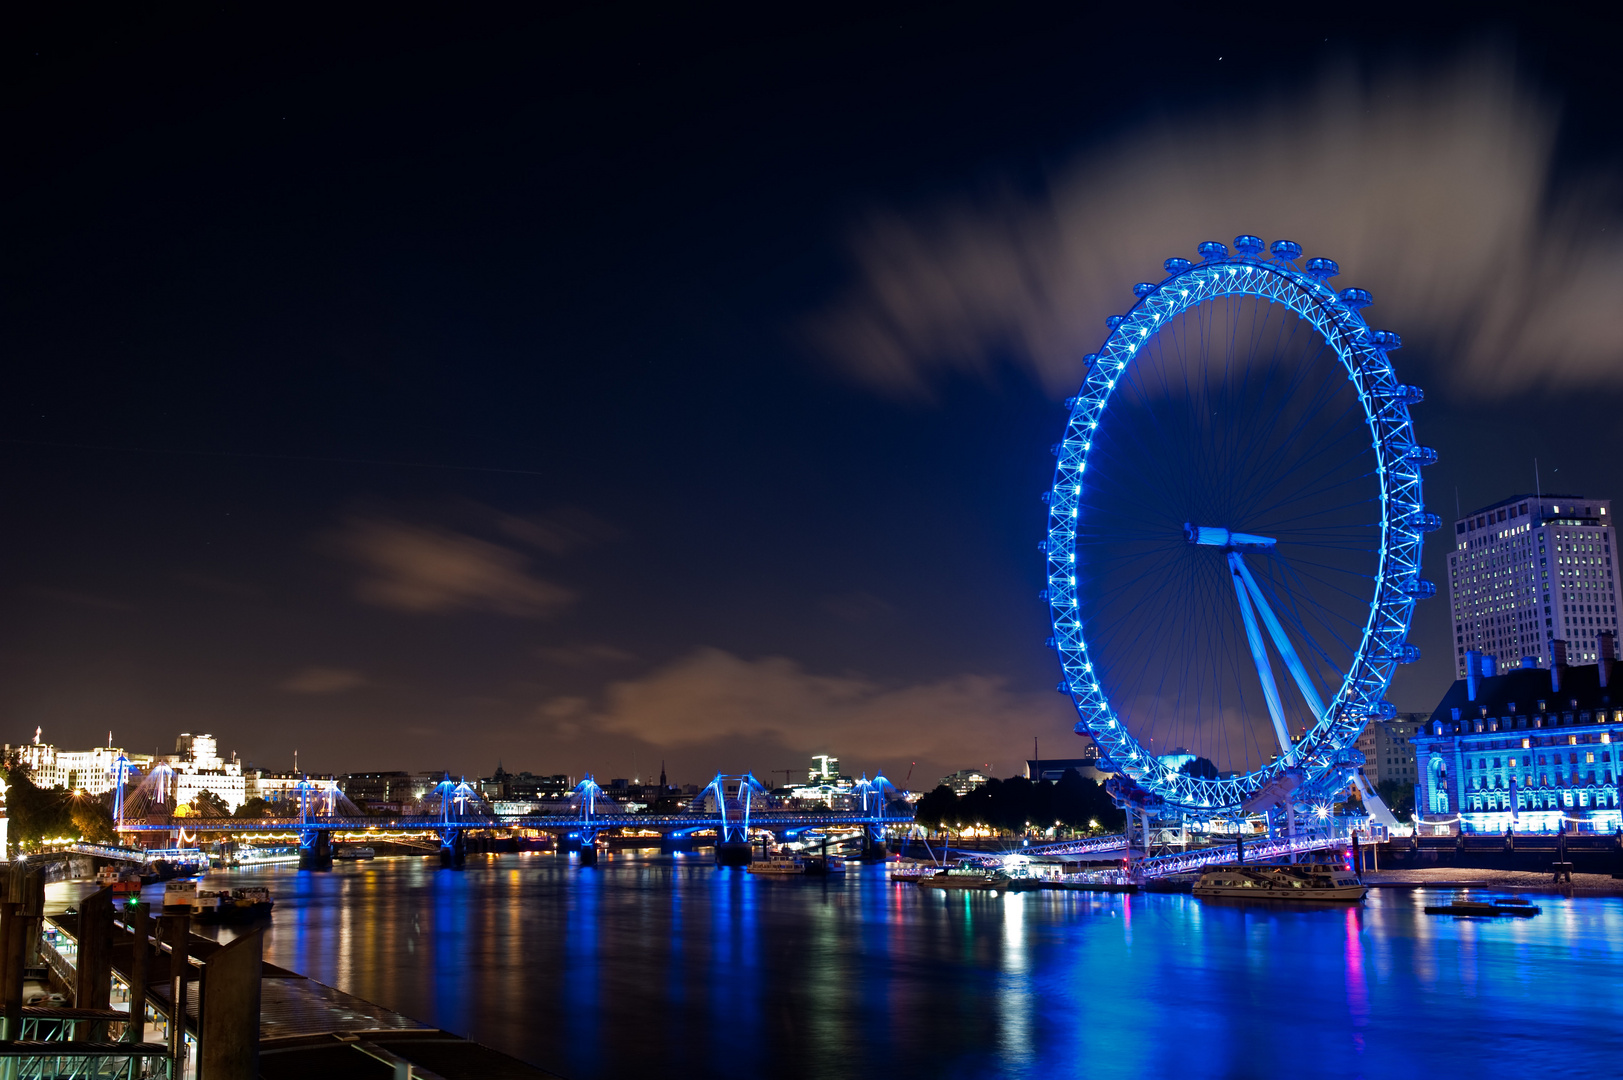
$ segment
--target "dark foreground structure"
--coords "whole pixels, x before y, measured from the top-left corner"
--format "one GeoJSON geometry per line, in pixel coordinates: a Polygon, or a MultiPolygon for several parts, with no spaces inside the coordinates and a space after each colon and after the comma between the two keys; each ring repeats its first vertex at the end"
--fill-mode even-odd
{"type": "Polygon", "coordinates": [[[0,1058],[23,1059],[22,1075],[96,1075],[122,1080],[189,1077],[199,1080],[381,1080],[407,1076],[465,1080],[541,1080],[555,1075],[262,960],[262,931],[256,930],[225,944],[191,934],[189,913],[152,915],[147,904],[114,907],[110,889],[86,897],[76,912],[44,913],[44,871],[16,862],[0,878],[0,940],[5,947],[0,986],[5,1028],[0,1036],[0,1058]],[[23,1006],[25,984],[51,993],[57,1005],[23,1006]]]}

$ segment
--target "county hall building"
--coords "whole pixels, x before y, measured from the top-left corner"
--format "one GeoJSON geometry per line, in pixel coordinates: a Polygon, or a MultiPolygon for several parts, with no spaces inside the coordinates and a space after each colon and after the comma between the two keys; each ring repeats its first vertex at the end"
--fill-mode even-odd
{"type": "Polygon", "coordinates": [[[1419,778],[1416,788],[1416,819],[1432,827],[1469,833],[1538,832],[1611,832],[1621,827],[1619,779],[1623,758],[1623,695],[1617,686],[1615,632],[1603,630],[1577,651],[1598,657],[1596,663],[1568,664],[1568,641],[1557,639],[1547,642],[1554,662],[1546,669],[1527,656],[1515,667],[1500,672],[1493,656],[1468,650],[1464,677],[1455,682],[1414,740],[1419,778]]]}

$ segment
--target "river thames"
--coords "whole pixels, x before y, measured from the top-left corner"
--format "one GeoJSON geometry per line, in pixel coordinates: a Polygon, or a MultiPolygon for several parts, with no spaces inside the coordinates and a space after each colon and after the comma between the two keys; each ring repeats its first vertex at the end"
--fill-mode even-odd
{"type": "Polygon", "coordinates": [[[279,867],[211,875],[211,883],[265,883],[278,899],[266,940],[266,959],[571,1078],[641,1074],[800,1077],[1074,1075],[1137,1077],[1158,1075],[1372,1077],[1459,1075],[1468,1060],[1497,1073],[1612,1073],[1623,1054],[1622,900],[1532,897],[1544,912],[1531,919],[1488,921],[1424,915],[1425,893],[1377,888],[1361,906],[1292,907],[1201,902],[1188,896],[1073,893],[950,894],[887,882],[882,867],[854,867],[844,879],[766,880],[712,867],[706,857],[612,855],[590,870],[551,854],[472,856],[464,872],[442,871],[433,859],[381,859],[314,874],[279,867]]]}

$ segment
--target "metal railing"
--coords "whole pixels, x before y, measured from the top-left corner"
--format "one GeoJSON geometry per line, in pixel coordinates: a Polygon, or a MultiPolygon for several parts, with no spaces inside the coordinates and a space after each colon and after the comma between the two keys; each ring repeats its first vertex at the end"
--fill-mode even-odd
{"type": "Polygon", "coordinates": [[[167,1080],[173,1077],[167,1048],[155,1044],[47,1041],[21,1041],[0,1043],[0,1076],[19,1080],[167,1080]]]}
{"type": "Polygon", "coordinates": [[[1033,856],[1083,855],[1124,849],[1127,845],[1127,838],[1122,834],[1111,834],[1102,836],[1037,845],[1021,849],[1018,854],[1033,856]]]}
{"type": "MultiPolygon", "coordinates": [[[[1237,861],[1239,853],[1236,844],[1224,843],[1210,847],[1138,860],[1132,870],[1139,878],[1150,879],[1195,871],[1209,864],[1237,861]]],[[[1243,846],[1246,861],[1261,861],[1314,851],[1344,847],[1352,842],[1346,834],[1320,833],[1311,835],[1250,840],[1243,846]]]]}
{"type": "MultiPolygon", "coordinates": [[[[540,814],[514,818],[483,815],[446,819],[439,817],[333,817],[238,819],[226,818],[210,819],[189,817],[170,822],[150,823],[144,820],[127,819],[118,828],[124,832],[171,832],[183,824],[188,831],[245,833],[268,832],[293,834],[309,829],[363,833],[372,830],[397,830],[430,831],[450,827],[469,829],[496,828],[574,829],[588,824],[600,830],[624,827],[692,829],[720,828],[723,823],[720,815],[690,814],[665,815],[596,813],[589,815],[540,814]]],[[[794,827],[841,825],[906,826],[913,818],[896,814],[814,813],[768,810],[750,812],[751,828],[794,827]]]]}

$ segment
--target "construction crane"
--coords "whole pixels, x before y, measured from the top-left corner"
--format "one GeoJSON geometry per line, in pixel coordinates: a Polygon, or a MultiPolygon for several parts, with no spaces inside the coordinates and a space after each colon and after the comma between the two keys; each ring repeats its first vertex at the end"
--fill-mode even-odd
{"type": "Polygon", "coordinates": [[[791,775],[800,770],[791,768],[790,769],[778,769],[770,770],[769,774],[774,776],[780,773],[785,774],[785,787],[790,786],[791,775]]]}

